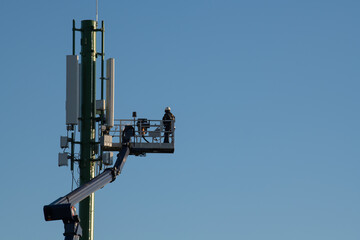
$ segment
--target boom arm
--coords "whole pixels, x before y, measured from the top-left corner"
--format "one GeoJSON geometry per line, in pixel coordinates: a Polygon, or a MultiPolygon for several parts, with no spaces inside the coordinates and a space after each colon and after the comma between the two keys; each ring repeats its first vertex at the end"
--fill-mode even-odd
{"type": "Polygon", "coordinates": [[[105,171],[97,176],[87,183],[79,187],[63,197],[60,198],[48,205],[44,206],[44,216],[46,221],[59,220],[63,220],[65,227],[65,240],[73,240],[79,239],[79,236],[81,236],[81,228],[79,224],[80,220],[75,210],[74,205],[75,205],[93,193],[116,179],[116,176],[120,174],[123,167],[130,152],[129,144],[123,144],[122,148],[117,156],[117,160],[112,168],[105,169],[105,171]]]}

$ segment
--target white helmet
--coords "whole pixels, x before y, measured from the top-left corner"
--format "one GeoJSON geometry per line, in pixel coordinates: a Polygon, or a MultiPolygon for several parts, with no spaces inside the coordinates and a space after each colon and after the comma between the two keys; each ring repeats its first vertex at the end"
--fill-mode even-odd
{"type": "Polygon", "coordinates": [[[166,107],[165,110],[166,111],[171,111],[171,108],[170,107],[166,107]]]}

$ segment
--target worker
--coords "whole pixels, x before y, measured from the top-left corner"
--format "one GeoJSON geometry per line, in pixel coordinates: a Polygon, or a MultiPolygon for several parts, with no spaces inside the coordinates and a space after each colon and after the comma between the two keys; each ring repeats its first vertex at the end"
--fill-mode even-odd
{"type": "Polygon", "coordinates": [[[165,113],[162,120],[163,120],[163,124],[165,128],[164,139],[164,143],[169,143],[169,135],[172,134],[172,124],[175,119],[175,116],[170,112],[171,110],[170,106],[165,108],[165,113]]]}

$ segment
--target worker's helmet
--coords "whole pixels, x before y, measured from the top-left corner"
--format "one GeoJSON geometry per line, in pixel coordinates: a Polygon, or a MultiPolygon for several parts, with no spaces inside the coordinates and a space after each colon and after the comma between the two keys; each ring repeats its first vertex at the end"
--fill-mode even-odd
{"type": "Polygon", "coordinates": [[[166,111],[171,111],[171,108],[170,107],[166,107],[165,110],[166,111]]]}

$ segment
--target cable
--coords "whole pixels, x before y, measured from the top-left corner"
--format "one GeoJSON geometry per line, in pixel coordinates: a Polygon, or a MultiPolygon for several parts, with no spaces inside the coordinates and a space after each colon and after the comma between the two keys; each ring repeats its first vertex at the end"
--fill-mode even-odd
{"type": "Polygon", "coordinates": [[[74,171],[72,169],[71,174],[72,172],[72,178],[71,191],[73,191],[74,175],[74,171]]]}
{"type": "Polygon", "coordinates": [[[150,142],[144,137],[146,136],[142,136],[143,139],[148,143],[150,142]]]}

